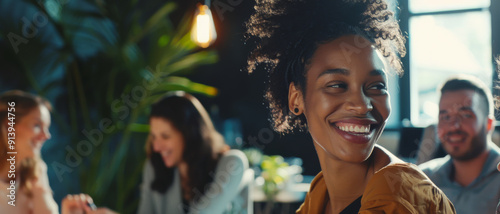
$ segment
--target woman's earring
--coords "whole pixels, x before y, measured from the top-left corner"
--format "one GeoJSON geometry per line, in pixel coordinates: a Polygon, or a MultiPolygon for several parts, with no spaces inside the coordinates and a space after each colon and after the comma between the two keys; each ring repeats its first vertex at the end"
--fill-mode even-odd
{"type": "Polygon", "coordinates": [[[298,108],[294,108],[294,112],[297,113],[299,112],[299,109],[298,108]]]}

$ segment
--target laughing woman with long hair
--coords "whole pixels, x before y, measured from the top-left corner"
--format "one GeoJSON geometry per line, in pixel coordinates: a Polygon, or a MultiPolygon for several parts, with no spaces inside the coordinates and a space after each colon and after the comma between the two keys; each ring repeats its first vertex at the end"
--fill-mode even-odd
{"type": "Polygon", "coordinates": [[[51,121],[50,116],[51,104],[45,99],[32,94],[17,90],[13,90],[5,92],[0,95],[0,192],[1,198],[0,202],[0,209],[2,213],[23,214],[33,213],[36,214],[58,213],[58,207],[53,198],[47,175],[47,166],[40,156],[40,150],[46,140],[51,137],[49,130],[48,131],[51,121]]]}
{"type": "Polygon", "coordinates": [[[155,103],[152,107],[150,115],[150,133],[146,148],[148,156],[144,170],[140,204],[138,213],[205,213],[209,214],[236,213],[242,213],[243,199],[239,195],[244,172],[248,167],[248,161],[243,153],[238,150],[231,150],[224,142],[223,138],[215,129],[206,111],[196,98],[184,92],[171,93],[155,103]]]}

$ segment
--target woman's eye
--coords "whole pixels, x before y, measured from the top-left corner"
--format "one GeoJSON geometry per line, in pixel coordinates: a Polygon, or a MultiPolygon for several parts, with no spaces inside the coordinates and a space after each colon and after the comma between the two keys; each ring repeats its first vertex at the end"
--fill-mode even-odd
{"type": "Polygon", "coordinates": [[[345,89],[347,88],[347,84],[341,83],[336,83],[334,84],[329,84],[328,87],[331,88],[340,88],[345,89]]]}
{"type": "Polygon", "coordinates": [[[35,124],[33,127],[34,132],[37,133],[41,131],[41,124],[35,124]]]}
{"type": "Polygon", "coordinates": [[[161,137],[162,135],[162,139],[168,139],[170,137],[168,135],[162,134],[161,137]]]}
{"type": "Polygon", "coordinates": [[[386,94],[387,92],[387,88],[385,84],[383,83],[378,83],[374,85],[373,85],[368,88],[368,90],[373,91],[377,91],[376,93],[382,94],[386,94]]]}
{"type": "Polygon", "coordinates": [[[386,90],[387,89],[385,85],[386,84],[380,83],[375,85],[374,84],[371,88],[370,86],[370,89],[375,89],[382,90],[382,89],[386,90]]]}

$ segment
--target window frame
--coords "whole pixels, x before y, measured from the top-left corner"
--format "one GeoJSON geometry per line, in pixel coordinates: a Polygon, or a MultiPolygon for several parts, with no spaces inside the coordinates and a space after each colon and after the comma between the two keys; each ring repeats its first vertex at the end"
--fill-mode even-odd
{"type": "MultiPolygon", "coordinates": [[[[411,74],[410,65],[411,64],[409,55],[412,53],[409,46],[411,38],[409,34],[409,22],[411,17],[427,15],[438,15],[453,14],[471,12],[484,11],[484,8],[476,8],[452,10],[439,11],[425,12],[411,13],[409,9],[409,0],[400,0],[399,5],[400,9],[399,13],[400,23],[400,27],[403,33],[408,36],[406,38],[406,56],[401,59],[403,64],[404,74],[399,80],[399,89],[400,87],[399,96],[400,101],[399,103],[400,121],[401,119],[400,127],[413,126],[411,122],[411,113],[412,109],[411,100],[411,82],[410,78],[411,74]]],[[[491,58],[492,66],[495,62],[494,57],[500,57],[500,1],[496,0],[490,0],[489,10],[491,17],[491,49],[492,53],[491,58]]],[[[493,69],[492,90],[494,96],[499,94],[497,90],[494,89],[496,85],[500,85],[499,82],[498,71],[496,67],[493,69]]],[[[495,115],[497,120],[500,120],[500,112],[495,109],[495,115]]]]}

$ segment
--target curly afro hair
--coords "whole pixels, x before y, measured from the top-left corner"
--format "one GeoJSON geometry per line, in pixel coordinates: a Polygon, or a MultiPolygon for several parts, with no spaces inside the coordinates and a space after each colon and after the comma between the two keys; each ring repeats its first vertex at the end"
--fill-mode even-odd
{"type": "Polygon", "coordinates": [[[248,59],[248,71],[253,72],[259,65],[263,65],[269,75],[269,81],[265,97],[268,102],[271,115],[271,121],[275,130],[281,133],[286,133],[297,129],[305,132],[307,125],[304,115],[295,116],[288,107],[288,94],[289,86],[292,82],[304,92],[306,71],[310,59],[319,45],[336,39],[345,35],[358,35],[365,38],[378,48],[396,73],[402,74],[402,68],[400,57],[405,55],[406,51],[404,45],[405,41],[398,24],[394,17],[393,12],[389,11],[386,2],[382,0],[358,0],[354,1],[342,0],[256,0],[255,12],[246,23],[247,31],[247,42],[255,42],[255,47],[248,59]]]}

